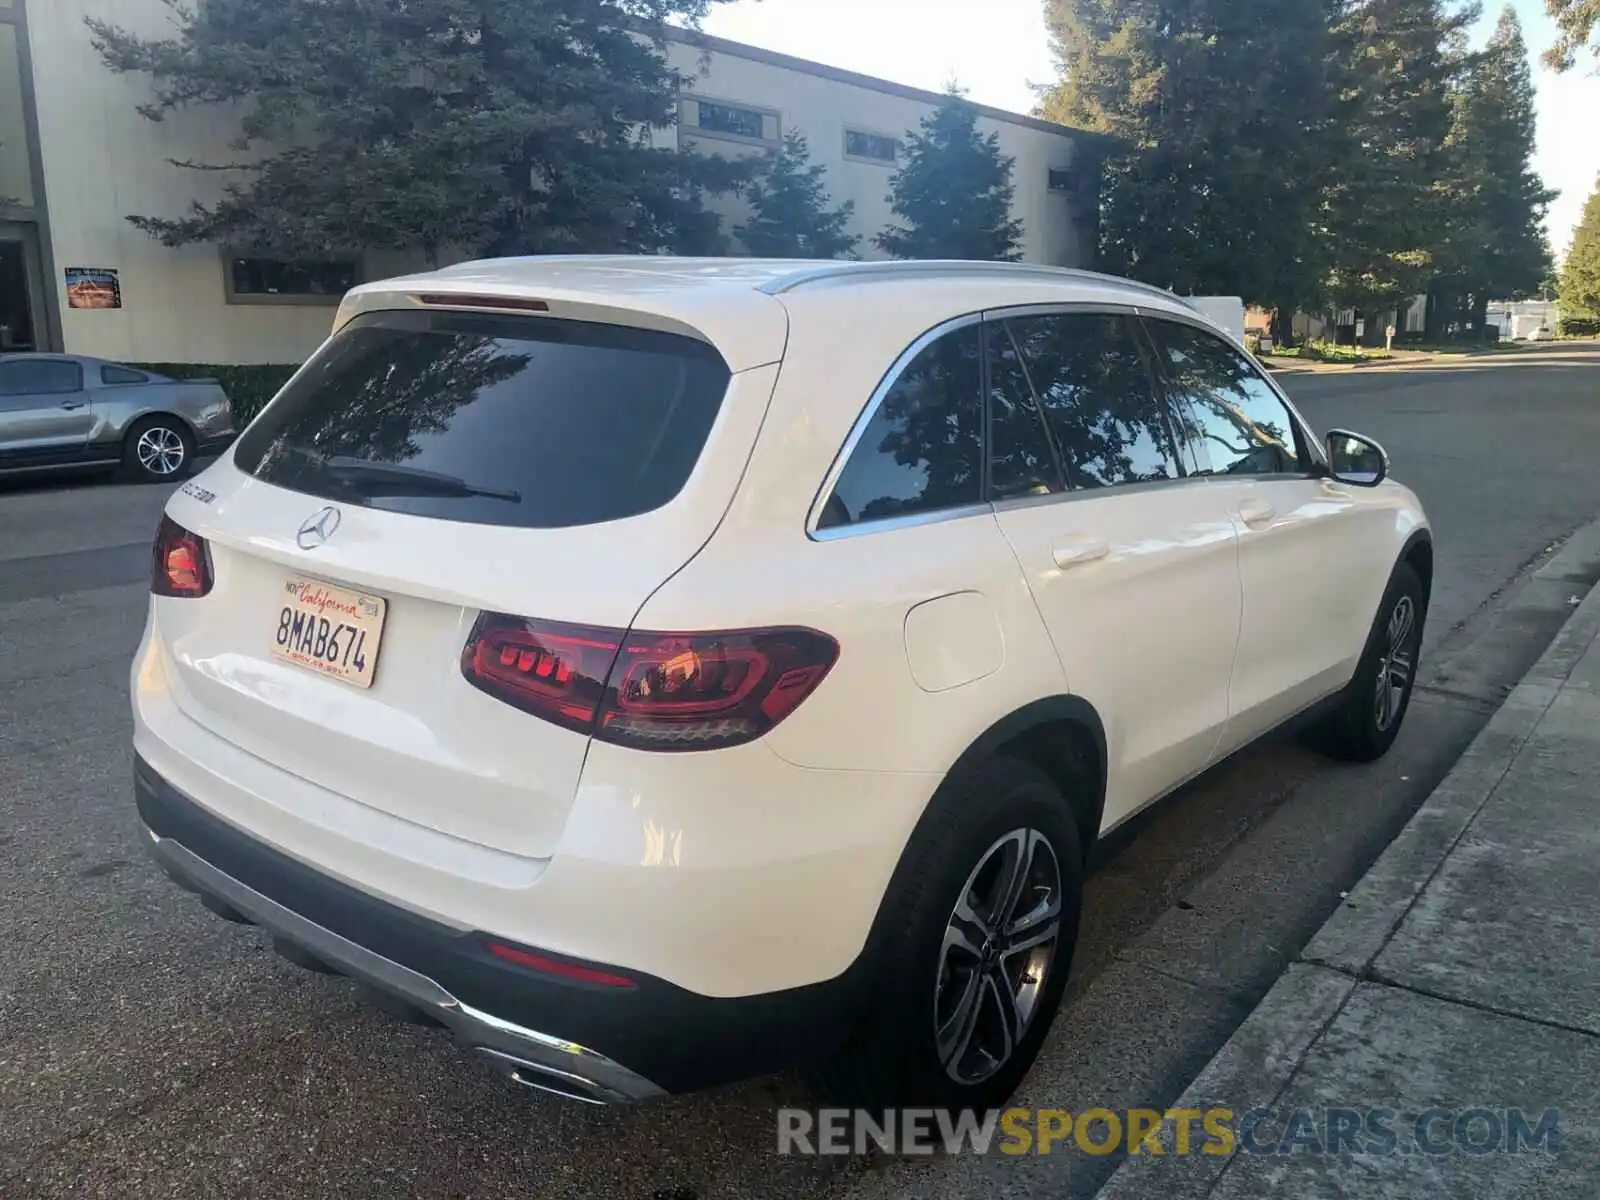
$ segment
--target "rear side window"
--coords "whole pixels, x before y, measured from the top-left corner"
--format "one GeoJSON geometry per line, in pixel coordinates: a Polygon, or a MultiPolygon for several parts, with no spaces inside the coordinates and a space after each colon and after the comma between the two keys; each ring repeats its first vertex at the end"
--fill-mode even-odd
{"type": "Polygon", "coordinates": [[[149,381],[149,377],[141,372],[115,365],[105,364],[100,367],[101,381],[103,385],[141,384],[149,381]]]}
{"type": "Polygon", "coordinates": [[[1044,420],[1018,350],[1005,325],[991,322],[987,328],[989,374],[990,494],[994,499],[1059,492],[1064,488],[1059,469],[1045,426],[1044,420]]]}
{"type": "Polygon", "coordinates": [[[1166,413],[1141,350],[1132,320],[1120,314],[1082,312],[1016,318],[1007,322],[1061,455],[1071,487],[1084,489],[1176,478],[1180,472],[1166,413]]]}
{"type": "Polygon", "coordinates": [[[394,311],[360,315],[327,343],[239,441],[235,464],[261,480],[319,497],[427,517],[492,525],[547,528],[620,520],[661,507],[679,493],[698,460],[731,378],[726,364],[710,346],[679,335],[585,322],[465,313],[394,311]]]}
{"type": "Polygon", "coordinates": [[[974,323],[943,335],[923,348],[895,379],[852,451],[818,520],[819,529],[974,504],[981,500],[983,449],[981,377],[982,335],[980,325],[974,323]]]}

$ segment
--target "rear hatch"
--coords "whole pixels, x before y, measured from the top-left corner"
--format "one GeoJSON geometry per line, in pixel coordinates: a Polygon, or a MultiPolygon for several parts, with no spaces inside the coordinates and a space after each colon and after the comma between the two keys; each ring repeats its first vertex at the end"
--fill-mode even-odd
{"type": "Polygon", "coordinates": [[[648,595],[700,550],[727,509],[770,399],[776,365],[732,373],[717,349],[686,335],[596,322],[412,308],[363,312],[331,339],[242,437],[233,453],[172,499],[169,516],[209,541],[214,585],[203,599],[158,599],[155,617],[173,658],[175,702],[191,719],[228,742],[324,789],[407,821],[501,851],[535,858],[552,854],[575,792],[589,736],[527,714],[470,686],[461,672],[462,649],[482,611],[625,630],[648,595]],[[328,615],[321,645],[309,613],[328,615]]]}

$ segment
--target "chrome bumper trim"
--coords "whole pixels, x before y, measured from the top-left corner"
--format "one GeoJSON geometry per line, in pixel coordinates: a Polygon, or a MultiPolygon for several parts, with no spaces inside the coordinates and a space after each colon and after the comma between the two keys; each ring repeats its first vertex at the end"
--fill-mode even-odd
{"type": "Polygon", "coordinates": [[[564,1039],[515,1025],[462,1003],[436,982],[309,920],[215,868],[180,843],[143,827],[150,849],[159,864],[182,886],[216,898],[271,934],[287,939],[336,971],[398,999],[450,1030],[461,1044],[483,1053],[518,1084],[597,1104],[637,1103],[666,1096],[664,1090],[600,1053],[564,1039]]]}

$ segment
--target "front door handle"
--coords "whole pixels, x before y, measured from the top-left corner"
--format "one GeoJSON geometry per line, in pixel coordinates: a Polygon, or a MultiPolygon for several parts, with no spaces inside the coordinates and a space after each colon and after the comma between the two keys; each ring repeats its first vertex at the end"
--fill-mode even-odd
{"type": "Polygon", "coordinates": [[[61,409],[70,411],[82,408],[86,406],[86,401],[80,401],[75,400],[62,402],[61,409]]]}
{"type": "Polygon", "coordinates": [[[1271,504],[1261,500],[1254,499],[1243,501],[1239,507],[1239,516],[1247,526],[1255,527],[1267,524],[1275,517],[1275,509],[1271,504]]]}
{"type": "Polygon", "coordinates": [[[1107,543],[1091,538],[1082,538],[1060,543],[1053,548],[1053,560],[1060,569],[1104,558],[1109,554],[1109,547],[1107,543]]]}

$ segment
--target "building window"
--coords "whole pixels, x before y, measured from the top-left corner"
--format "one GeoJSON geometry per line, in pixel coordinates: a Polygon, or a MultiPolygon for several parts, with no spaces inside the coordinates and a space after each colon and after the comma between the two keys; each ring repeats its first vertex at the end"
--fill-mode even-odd
{"type": "Polygon", "coordinates": [[[1074,191],[1075,181],[1070,170],[1053,168],[1048,171],[1048,188],[1051,192],[1069,194],[1074,191]]]}
{"type": "Polygon", "coordinates": [[[345,294],[359,282],[358,262],[353,258],[332,258],[324,260],[289,260],[258,256],[233,254],[227,256],[225,276],[227,300],[231,304],[337,304],[345,294]]]}
{"type": "Polygon", "coordinates": [[[780,115],[777,111],[722,101],[685,96],[679,102],[679,120],[684,132],[695,136],[775,147],[781,140],[780,115]]]}
{"type": "Polygon", "coordinates": [[[698,105],[698,127],[707,131],[757,139],[765,137],[765,119],[762,111],[709,101],[700,101],[698,105]]]}
{"type": "Polygon", "coordinates": [[[866,160],[874,162],[892,164],[896,162],[899,148],[899,140],[893,137],[854,129],[845,129],[844,153],[847,158],[866,160]]]}

